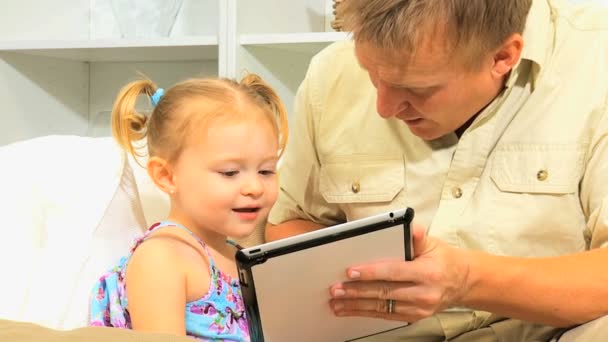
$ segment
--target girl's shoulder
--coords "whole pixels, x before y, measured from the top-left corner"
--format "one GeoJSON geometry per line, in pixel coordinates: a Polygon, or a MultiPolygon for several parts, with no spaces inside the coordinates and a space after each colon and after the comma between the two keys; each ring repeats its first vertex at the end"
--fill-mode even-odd
{"type": "Polygon", "coordinates": [[[162,282],[169,280],[178,283],[183,283],[188,290],[185,294],[188,300],[199,298],[208,292],[212,276],[210,271],[212,262],[202,245],[192,236],[188,232],[168,227],[168,229],[159,229],[148,234],[133,252],[125,271],[125,277],[130,286],[136,282],[144,286],[149,282],[162,282]]]}
{"type": "Polygon", "coordinates": [[[179,249],[184,249],[184,245],[177,242],[173,239],[162,236],[165,234],[157,234],[156,232],[134,249],[126,266],[127,279],[133,275],[142,272],[146,273],[149,271],[160,276],[178,275],[184,273],[183,264],[183,254],[179,249]],[[136,272],[133,270],[139,270],[136,272]]]}
{"type": "Polygon", "coordinates": [[[160,230],[150,232],[145,235],[142,240],[133,251],[129,263],[130,265],[135,264],[149,265],[153,267],[156,265],[160,267],[164,266],[173,268],[177,271],[186,271],[184,268],[194,260],[199,262],[202,258],[206,261],[208,258],[203,248],[194,237],[178,229],[158,229],[160,230]]]}

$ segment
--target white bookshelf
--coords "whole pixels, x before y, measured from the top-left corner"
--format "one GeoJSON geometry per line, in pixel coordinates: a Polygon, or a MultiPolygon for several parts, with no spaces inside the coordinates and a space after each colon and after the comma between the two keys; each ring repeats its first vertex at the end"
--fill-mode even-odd
{"type": "Polygon", "coordinates": [[[238,78],[246,71],[257,73],[277,89],[291,113],[294,96],[307,68],[311,57],[333,41],[349,39],[348,34],[327,30],[332,0],[185,0],[168,37],[141,38],[122,38],[118,22],[111,11],[110,0],[6,0],[0,15],[0,100],[3,104],[3,110],[0,114],[0,145],[41,135],[54,134],[100,135],[109,134],[108,123],[105,118],[120,87],[141,73],[151,78],[161,86],[166,87],[186,78],[200,76],[218,76],[238,78]]]}
{"type": "Polygon", "coordinates": [[[325,47],[333,42],[350,38],[346,33],[336,32],[330,29],[332,0],[292,0],[288,1],[270,0],[259,0],[253,1],[239,0],[235,9],[236,27],[234,68],[235,72],[232,76],[237,77],[241,76],[244,70],[256,72],[273,85],[285,103],[291,118],[293,106],[294,96],[304,76],[311,58],[325,47]]]}
{"type": "Polygon", "coordinates": [[[311,33],[295,33],[273,34],[244,34],[239,37],[239,44],[245,48],[252,47],[261,47],[277,49],[281,49],[304,53],[315,52],[334,42],[349,39],[348,33],[340,32],[313,32],[311,33]]]}
{"type": "Polygon", "coordinates": [[[87,62],[118,62],[141,61],[187,61],[203,59],[218,59],[218,41],[217,36],[203,36],[201,37],[161,38],[149,39],[129,39],[71,40],[21,40],[0,42],[0,51],[21,53],[33,55],[87,62]]]}
{"type": "Polygon", "coordinates": [[[285,44],[289,45],[296,44],[300,44],[331,43],[335,41],[344,40],[348,38],[348,33],[344,32],[312,32],[308,33],[291,33],[257,34],[244,34],[240,36],[239,43],[242,45],[280,45],[285,44]]]}

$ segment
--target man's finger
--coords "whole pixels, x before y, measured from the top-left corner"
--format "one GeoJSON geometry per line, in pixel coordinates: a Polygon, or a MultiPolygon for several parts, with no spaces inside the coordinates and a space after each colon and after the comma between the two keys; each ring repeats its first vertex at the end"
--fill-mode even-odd
{"type": "Polygon", "coordinates": [[[414,322],[426,316],[421,310],[395,301],[392,314],[388,312],[388,302],[384,300],[341,300],[339,301],[332,301],[330,304],[336,316],[344,317],[348,316],[355,317],[368,317],[407,322],[414,322]]]}
{"type": "Polygon", "coordinates": [[[394,282],[374,281],[372,282],[348,282],[334,285],[330,289],[330,293],[333,298],[357,298],[380,299],[398,299],[402,301],[409,302],[411,297],[415,290],[414,288],[414,284],[405,282],[394,282]]]}

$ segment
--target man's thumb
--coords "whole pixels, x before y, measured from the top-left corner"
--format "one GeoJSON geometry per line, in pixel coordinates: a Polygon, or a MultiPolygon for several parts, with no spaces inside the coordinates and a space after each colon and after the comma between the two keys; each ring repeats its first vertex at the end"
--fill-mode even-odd
{"type": "Polygon", "coordinates": [[[424,252],[426,248],[425,243],[426,245],[426,229],[424,226],[416,224],[412,224],[413,243],[414,255],[414,259],[420,255],[424,252]]]}

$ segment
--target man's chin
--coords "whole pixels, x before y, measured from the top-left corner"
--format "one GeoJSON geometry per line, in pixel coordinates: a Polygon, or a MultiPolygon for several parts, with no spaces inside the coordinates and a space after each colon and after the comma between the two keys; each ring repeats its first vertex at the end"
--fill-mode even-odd
{"type": "Polygon", "coordinates": [[[422,139],[426,141],[429,141],[437,139],[445,135],[447,133],[440,132],[439,130],[426,127],[419,125],[416,126],[408,124],[408,127],[412,133],[413,134],[422,139]]]}

